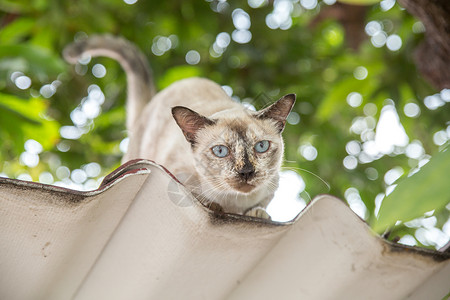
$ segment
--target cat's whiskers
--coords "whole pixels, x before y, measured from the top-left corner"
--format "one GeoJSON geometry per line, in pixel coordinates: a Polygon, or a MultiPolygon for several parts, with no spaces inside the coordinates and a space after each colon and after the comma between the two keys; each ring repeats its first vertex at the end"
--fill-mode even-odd
{"type": "Polygon", "coordinates": [[[327,188],[328,192],[331,190],[331,187],[329,183],[323,179],[318,175],[313,172],[303,168],[295,167],[289,167],[285,166],[280,168],[283,170],[285,170],[300,171],[305,172],[311,175],[312,175],[320,180],[327,188]]]}
{"type": "Polygon", "coordinates": [[[212,187],[206,190],[202,190],[199,196],[205,198],[207,198],[209,200],[211,199],[213,195],[217,194],[217,189],[214,187],[212,187]]]}
{"type": "Polygon", "coordinates": [[[229,189],[229,188],[228,184],[224,181],[222,176],[217,175],[217,176],[210,177],[209,182],[212,190],[213,189],[220,190],[224,189],[225,190],[229,189]]]}
{"type": "Polygon", "coordinates": [[[275,183],[271,181],[268,182],[268,187],[272,189],[273,189],[273,191],[277,189],[278,187],[278,183],[275,183]]]}
{"type": "MultiPolygon", "coordinates": [[[[222,193],[220,193],[219,189],[225,187],[226,187],[226,183],[222,181],[218,180],[221,178],[217,178],[217,182],[218,183],[205,190],[201,190],[201,192],[198,197],[199,197],[202,202],[206,201],[210,203],[215,202],[220,197],[222,193]]],[[[216,179],[216,178],[212,178],[215,179],[216,179]]]]}
{"type": "Polygon", "coordinates": [[[296,161],[284,160],[285,163],[298,163],[296,161]]]}

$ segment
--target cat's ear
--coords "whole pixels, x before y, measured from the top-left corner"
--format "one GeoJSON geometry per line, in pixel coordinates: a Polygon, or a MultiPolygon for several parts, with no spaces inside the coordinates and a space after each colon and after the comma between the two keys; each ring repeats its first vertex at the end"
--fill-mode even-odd
{"type": "Polygon", "coordinates": [[[192,145],[195,144],[195,137],[198,130],[208,125],[213,125],[215,122],[207,118],[188,108],[181,106],[177,106],[172,108],[172,114],[176,122],[181,129],[186,138],[192,145]]]}
{"type": "Polygon", "coordinates": [[[296,99],[296,94],[288,94],[279,99],[279,100],[268,107],[257,112],[256,117],[262,119],[271,119],[276,121],[276,125],[280,133],[284,130],[286,119],[292,109],[296,99]]]}

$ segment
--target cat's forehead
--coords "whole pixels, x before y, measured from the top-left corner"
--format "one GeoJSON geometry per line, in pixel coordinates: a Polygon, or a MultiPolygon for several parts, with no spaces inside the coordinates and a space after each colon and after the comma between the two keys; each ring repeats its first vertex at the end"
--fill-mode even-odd
{"type": "Polygon", "coordinates": [[[279,135],[273,123],[269,121],[265,120],[260,120],[255,117],[251,115],[248,115],[244,117],[226,118],[218,119],[214,127],[215,134],[224,139],[225,140],[248,140],[267,139],[274,138],[279,135]]]}

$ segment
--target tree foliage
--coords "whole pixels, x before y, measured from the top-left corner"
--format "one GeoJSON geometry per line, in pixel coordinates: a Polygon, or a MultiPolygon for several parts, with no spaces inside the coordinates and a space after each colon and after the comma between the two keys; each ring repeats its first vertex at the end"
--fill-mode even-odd
{"type": "MultiPolygon", "coordinates": [[[[287,93],[296,93],[298,99],[284,134],[286,142],[286,167],[296,170],[307,184],[303,199],[322,193],[330,193],[346,200],[370,224],[374,224],[382,197],[400,176],[406,177],[410,171],[423,164],[446,145],[449,139],[448,112],[449,90],[436,91],[421,77],[412,59],[414,50],[423,37],[423,25],[393,1],[368,2],[359,26],[347,26],[343,17],[325,11],[345,4],[313,1],[193,1],[139,1],[131,5],[119,0],[75,1],[35,0],[1,0],[0,8],[0,171],[7,176],[75,187],[93,188],[99,172],[88,172],[92,162],[99,163],[103,176],[119,165],[121,155],[120,144],[126,137],[124,104],[126,83],[124,73],[116,62],[105,58],[70,66],[62,60],[61,53],[65,44],[94,33],[109,33],[123,36],[137,44],[149,58],[158,88],[162,89],[178,79],[193,76],[205,76],[231,89],[235,98],[259,108],[287,93]],[[407,142],[398,137],[381,144],[378,134],[382,129],[380,116],[390,114],[396,129],[407,135],[407,142]],[[87,110],[92,101],[101,104],[101,113],[87,110]],[[351,36],[359,36],[356,45],[348,43],[351,36]]],[[[445,223],[449,228],[448,196],[444,195],[432,213],[415,222],[397,224],[391,236],[415,236],[419,245],[440,246],[446,235],[441,231],[445,223]],[[431,223],[439,230],[440,242],[414,234],[431,223]]],[[[346,4],[345,9],[351,12],[353,6],[346,4]]]]}

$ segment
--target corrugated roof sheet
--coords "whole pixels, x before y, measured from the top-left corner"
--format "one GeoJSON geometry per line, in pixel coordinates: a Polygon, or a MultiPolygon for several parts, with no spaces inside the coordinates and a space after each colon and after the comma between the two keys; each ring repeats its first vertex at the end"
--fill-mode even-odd
{"type": "Polygon", "coordinates": [[[317,197],[293,222],[278,223],[241,216],[224,214],[218,215],[201,205],[162,167],[150,161],[136,160],[124,165],[108,176],[97,191],[81,192],[40,184],[4,178],[0,178],[0,299],[238,299],[441,299],[450,291],[450,260],[448,254],[389,243],[373,234],[368,226],[339,199],[326,195],[317,197]]]}

